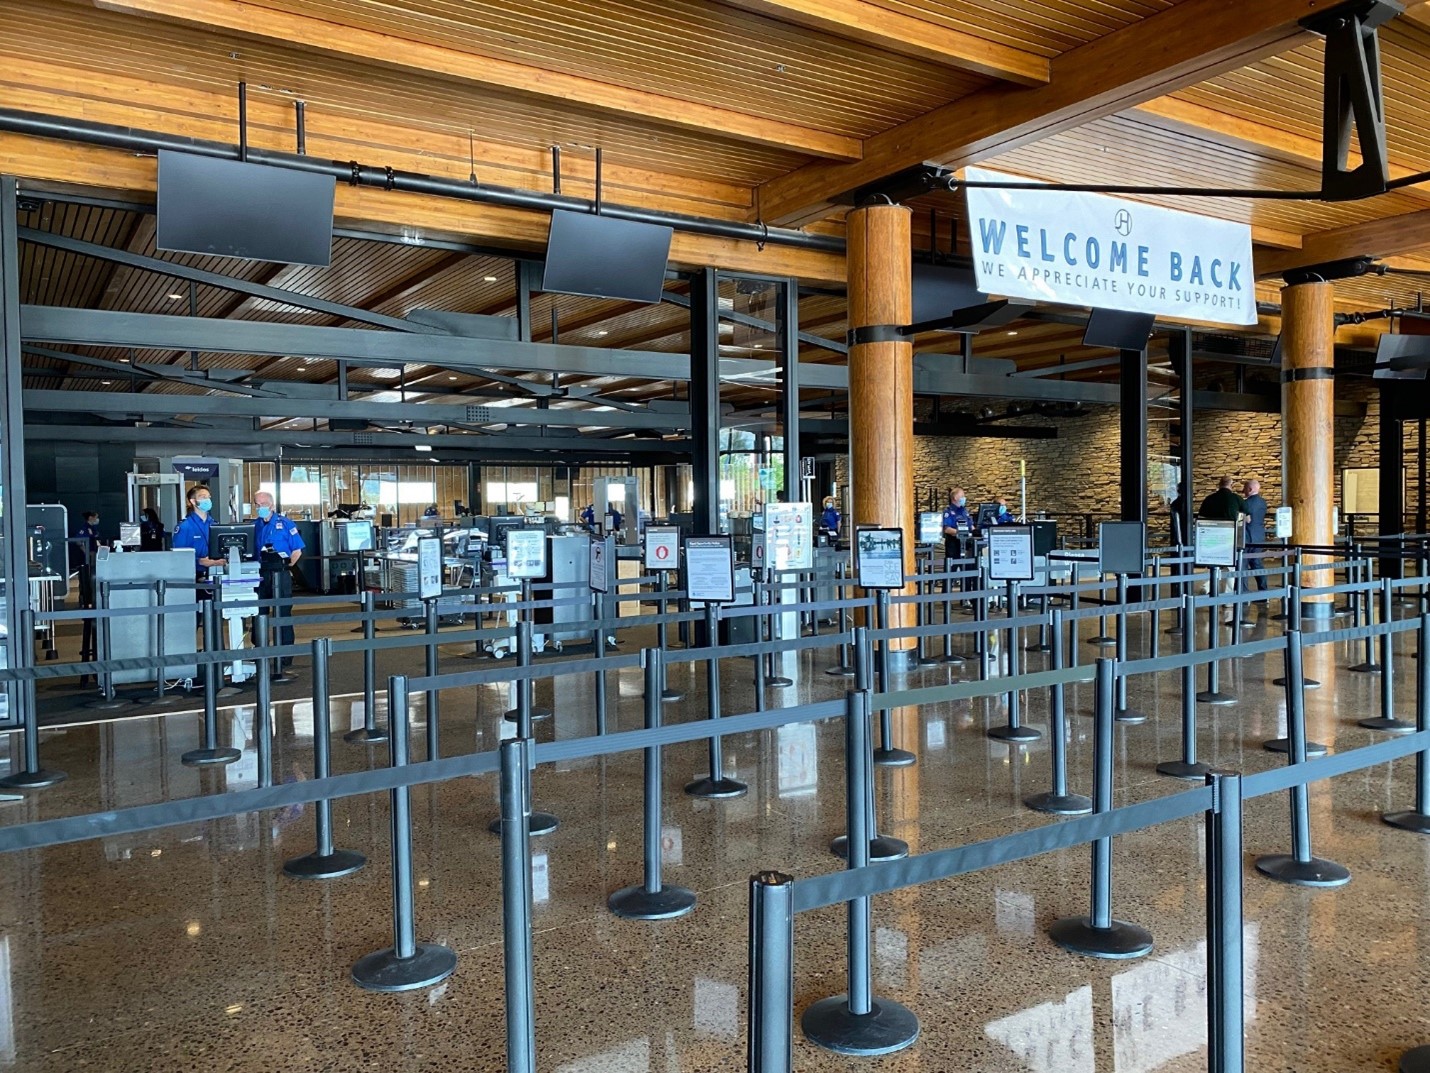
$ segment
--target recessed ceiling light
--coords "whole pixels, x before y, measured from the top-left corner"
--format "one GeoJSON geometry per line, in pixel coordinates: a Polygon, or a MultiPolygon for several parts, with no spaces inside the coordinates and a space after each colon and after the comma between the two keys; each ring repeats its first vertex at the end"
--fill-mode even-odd
{"type": "Polygon", "coordinates": [[[101,382],[102,386],[111,386],[113,381],[105,380],[101,382]]]}
{"type": "Polygon", "coordinates": [[[414,449],[419,452],[430,452],[434,449],[430,445],[422,444],[414,445],[414,449]]]}
{"type": "Polygon", "coordinates": [[[595,333],[597,337],[605,337],[609,335],[609,330],[600,330],[595,333]]]}
{"type": "Polygon", "coordinates": [[[1016,330],[1012,330],[1007,333],[1010,336],[1017,336],[1018,332],[1016,330]]]}
{"type": "Polygon", "coordinates": [[[754,343],[754,349],[764,349],[766,344],[761,343],[754,343]]]}
{"type": "Polygon", "coordinates": [[[170,293],[166,296],[170,300],[180,300],[186,296],[184,294],[175,292],[176,293],[170,293]]]}
{"type": "Polygon", "coordinates": [[[450,381],[455,381],[459,378],[454,375],[449,375],[447,379],[450,381]]]}
{"type": "Polygon", "coordinates": [[[497,276],[483,276],[483,281],[487,283],[493,283],[497,282],[497,276]]]}

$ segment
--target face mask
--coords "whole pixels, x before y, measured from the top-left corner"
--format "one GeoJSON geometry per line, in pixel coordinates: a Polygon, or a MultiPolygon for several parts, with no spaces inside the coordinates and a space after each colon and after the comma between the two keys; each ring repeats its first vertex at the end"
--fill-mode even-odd
{"type": "Polygon", "coordinates": [[[999,516],[1005,516],[1008,512],[1008,507],[1000,505],[998,508],[998,512],[999,516]]]}
{"type": "Polygon", "coordinates": [[[268,507],[258,507],[257,514],[260,519],[266,521],[272,516],[272,509],[268,507]]]}
{"type": "Polygon", "coordinates": [[[956,500],[956,505],[960,507],[964,506],[966,503],[966,496],[959,496],[956,500]]]}
{"type": "Polygon", "coordinates": [[[206,513],[210,512],[213,506],[211,498],[204,497],[196,501],[196,506],[199,511],[206,513]]]}

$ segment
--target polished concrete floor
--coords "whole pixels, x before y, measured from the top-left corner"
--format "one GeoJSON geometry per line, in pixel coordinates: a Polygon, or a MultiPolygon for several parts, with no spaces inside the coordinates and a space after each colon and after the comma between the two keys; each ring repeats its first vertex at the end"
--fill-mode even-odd
{"type": "MultiPolygon", "coordinates": [[[[0,860],[0,1069],[154,1071],[498,1070],[505,1067],[498,844],[485,827],[496,811],[496,780],[487,776],[413,791],[418,936],[458,950],[458,971],[438,989],[397,995],[366,994],[348,982],[352,962],[391,941],[387,798],[379,794],[335,803],[337,842],[372,857],[364,872],[328,883],[290,881],[279,866],[312,847],[312,814],[296,809],[11,855],[0,860]]],[[[744,1068],[748,876],[771,867],[802,877],[839,866],[825,846],[843,827],[842,727],[827,721],[728,739],[726,768],[751,784],[748,796],[718,803],[688,799],[680,787],[707,766],[696,744],[666,750],[665,877],[699,892],[695,914],[663,923],[620,921],[604,909],[608,893],[640,879],[640,757],[624,756],[537,770],[535,804],[560,815],[560,829],[533,842],[538,1066],[542,1073],[721,1073],[744,1068]]],[[[924,1031],[912,1049],[878,1060],[839,1058],[797,1039],[796,1070],[1083,1073],[1170,1073],[1206,1069],[1203,842],[1201,821],[1185,821],[1118,840],[1114,911],[1153,930],[1157,948],[1138,962],[1101,962],[1062,952],[1044,934],[1054,918],[1087,911],[1088,852],[1081,848],[875,899],[873,926],[875,988],[917,1011],[924,1031]]],[[[1378,812],[1410,806],[1411,759],[1312,789],[1315,850],[1350,867],[1353,882],[1337,890],[1305,890],[1264,881],[1250,866],[1250,856],[1289,848],[1285,798],[1248,802],[1246,837],[1247,1044],[1251,1071],[1390,1071],[1400,1050],[1430,1041],[1430,840],[1381,825],[1378,812]]],[[[917,766],[877,772],[881,826],[923,852],[1059,820],[1024,810],[1021,797],[1048,787],[1048,742],[1010,748],[983,735],[1006,716],[1000,699],[898,712],[895,738],[920,754],[917,766]]],[[[178,757],[197,742],[197,714],[155,714],[46,731],[44,760],[71,773],[67,783],[0,805],[0,825],[254,785],[251,707],[223,711],[222,738],[246,749],[229,769],[191,770],[178,757]]],[[[1228,664],[1223,682],[1240,703],[1199,710],[1202,759],[1249,773],[1283,762],[1258,744],[1284,727],[1279,658],[1228,664]]],[[[1153,719],[1117,730],[1117,801],[1139,800],[1187,788],[1152,771],[1179,752],[1177,675],[1133,683],[1130,699],[1153,719]]],[[[1377,676],[1348,672],[1361,650],[1328,646],[1307,653],[1307,673],[1324,684],[1307,695],[1310,735],[1341,752],[1378,739],[1354,723],[1377,706],[1377,676]]],[[[796,932],[797,1008],[844,988],[843,909],[801,915],[796,932]]],[[[508,686],[444,695],[443,754],[495,747],[508,686]]],[[[299,700],[277,706],[277,779],[300,780],[311,772],[312,705],[299,700]]],[[[581,676],[541,694],[557,715],[536,727],[540,739],[592,733],[591,678],[581,676]]],[[[785,662],[797,685],[768,693],[773,706],[841,696],[849,681],[823,674],[835,653],[819,650],[785,662]]],[[[1090,790],[1090,688],[1070,693],[1073,789],[1090,790]]],[[[638,671],[611,684],[613,724],[634,729],[642,719],[638,671]]],[[[677,663],[670,678],[689,698],[665,708],[671,721],[704,713],[703,676],[677,663]]],[[[722,694],[727,714],[752,708],[749,662],[726,661],[722,694]]],[[[361,701],[346,676],[334,681],[336,730],[362,723],[361,701]]],[[[386,763],[386,753],[334,741],[338,772],[386,763]]],[[[1398,708],[1412,712],[1413,635],[1401,635],[1398,708]]],[[[972,665],[910,673],[910,684],[938,684],[972,672],[972,665]]],[[[1027,697],[1027,721],[1046,728],[1046,695],[1027,697]]],[[[414,755],[421,756],[421,699],[414,710],[414,755]]],[[[443,670],[473,667],[449,651],[443,670]]]]}

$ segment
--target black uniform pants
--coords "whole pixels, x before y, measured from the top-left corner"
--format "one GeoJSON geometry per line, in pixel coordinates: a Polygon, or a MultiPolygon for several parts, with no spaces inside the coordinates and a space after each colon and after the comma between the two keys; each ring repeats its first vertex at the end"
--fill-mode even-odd
{"type": "MultiPolygon", "coordinates": [[[[260,580],[257,593],[259,601],[290,599],[293,593],[292,577],[288,565],[276,556],[270,564],[266,556],[260,563],[260,580]]],[[[294,641],[294,632],[291,622],[291,609],[288,605],[268,610],[269,621],[277,627],[275,641],[281,645],[292,645],[294,641]]],[[[264,642],[257,634],[257,620],[255,617],[253,631],[255,647],[262,647],[264,642]]],[[[292,662],[291,658],[284,658],[279,666],[288,666],[292,662]]]]}

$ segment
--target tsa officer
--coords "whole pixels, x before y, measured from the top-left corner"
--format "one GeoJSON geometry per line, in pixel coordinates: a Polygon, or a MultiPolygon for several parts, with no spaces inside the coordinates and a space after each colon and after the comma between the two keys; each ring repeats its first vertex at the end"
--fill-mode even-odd
{"type": "Polygon", "coordinates": [[[960,526],[965,532],[972,532],[972,519],[967,509],[967,498],[963,488],[954,488],[950,493],[949,502],[943,514],[942,524],[946,542],[946,558],[951,559],[961,558],[963,550],[960,526]]]}
{"type": "Polygon", "coordinates": [[[996,501],[997,510],[992,521],[992,525],[1004,525],[1013,524],[1017,521],[1010,509],[1006,497],[998,497],[996,501]]]}
{"type": "Polygon", "coordinates": [[[186,494],[188,511],[185,517],[174,530],[172,544],[173,550],[188,549],[194,552],[196,578],[202,580],[206,577],[208,568],[223,565],[223,560],[208,558],[209,534],[213,506],[210,489],[205,485],[199,484],[191,487],[186,494]]]}
{"type": "Polygon", "coordinates": [[[837,538],[842,518],[833,496],[826,496],[823,501],[823,509],[820,523],[821,527],[833,537],[837,538]]]}
{"type": "Polygon", "coordinates": [[[588,504],[580,513],[580,519],[583,526],[590,532],[595,533],[596,518],[593,504],[588,504]]]}
{"type": "MultiPolygon", "coordinates": [[[[254,521],[254,545],[260,565],[260,581],[257,593],[259,601],[291,599],[293,590],[290,568],[301,558],[305,545],[292,522],[274,510],[274,499],[270,493],[260,491],[253,496],[257,515],[254,521]]],[[[291,623],[291,607],[284,605],[272,609],[269,613],[273,621],[280,624],[278,631],[278,644],[293,645],[294,633],[291,623]]],[[[292,658],[285,657],[280,662],[280,668],[291,666],[292,658]]],[[[256,635],[257,623],[255,619],[255,645],[262,648],[264,641],[256,635]]]]}

